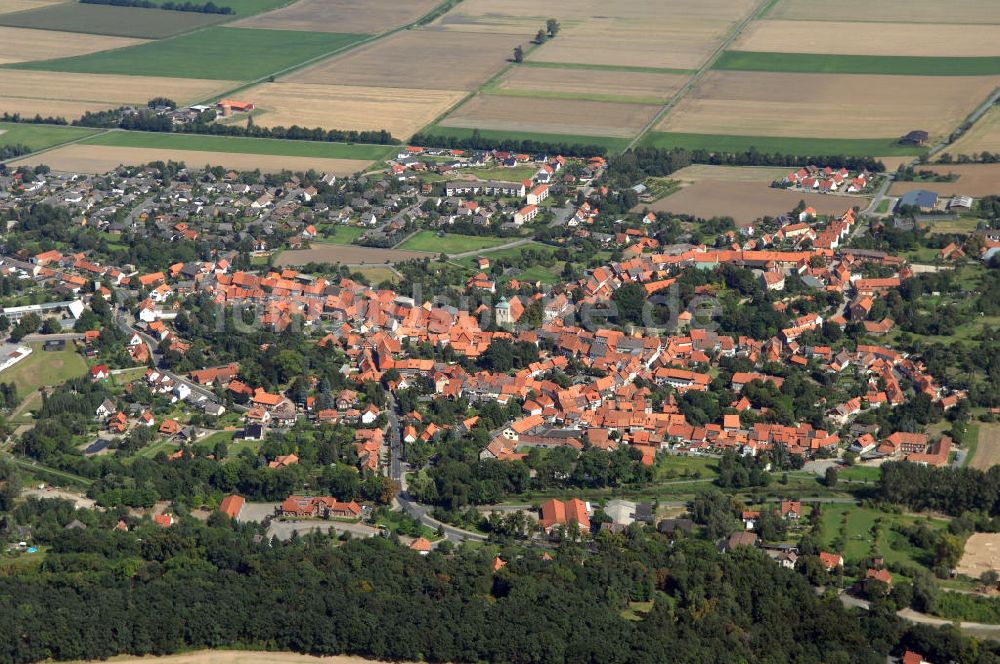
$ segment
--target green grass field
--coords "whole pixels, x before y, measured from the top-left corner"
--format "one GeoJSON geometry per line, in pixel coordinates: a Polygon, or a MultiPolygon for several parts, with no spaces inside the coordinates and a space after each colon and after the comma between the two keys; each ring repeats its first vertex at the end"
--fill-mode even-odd
{"type": "Polygon", "coordinates": [[[587,93],[511,89],[494,86],[486,86],[480,92],[495,96],[503,96],[529,98],[539,98],[573,100],[593,101],[638,104],[663,104],[666,100],[666,95],[655,97],[641,97],[599,94],[599,92],[587,93]]]}
{"type": "MultiPolygon", "coordinates": [[[[564,134],[544,134],[525,132],[482,129],[478,132],[483,139],[499,141],[534,141],[559,145],[592,145],[605,148],[609,152],[622,152],[629,143],[629,139],[623,138],[591,136],[564,134]]],[[[470,138],[475,130],[466,128],[450,127],[444,127],[435,125],[421,132],[424,136],[447,138],[470,138]]]]}
{"type": "Polygon", "coordinates": [[[650,132],[641,140],[641,146],[667,148],[701,149],[716,152],[740,152],[754,148],[761,152],[781,153],[805,156],[825,156],[834,155],[857,156],[904,156],[921,154],[924,150],[920,147],[897,145],[896,138],[874,139],[829,139],[703,134],[664,132],[650,132]]]}
{"type": "Polygon", "coordinates": [[[398,249],[417,251],[425,251],[439,253],[461,253],[498,246],[516,240],[516,238],[501,238],[485,236],[474,236],[454,234],[446,234],[441,238],[434,231],[424,230],[419,232],[404,242],[398,249]]]}
{"type": "Polygon", "coordinates": [[[342,49],[363,39],[367,35],[214,27],[169,39],[80,56],[18,64],[16,68],[86,73],[161,76],[241,81],[255,80],[322,55],[342,49]]]}
{"type": "Polygon", "coordinates": [[[718,70],[856,74],[939,76],[967,76],[1000,74],[1000,57],[929,57],[845,55],[727,51],[714,63],[713,68],[718,70]]]}
{"type": "Polygon", "coordinates": [[[19,123],[0,123],[0,145],[8,145],[23,144],[35,151],[47,148],[94,134],[97,130],[87,128],[49,125],[39,125],[19,123]]]}
{"type": "Polygon", "coordinates": [[[908,565],[926,566],[926,557],[923,551],[917,548],[904,536],[894,530],[892,526],[922,522],[935,530],[946,527],[947,521],[943,519],[928,519],[920,516],[888,513],[857,505],[837,505],[822,505],[822,528],[821,541],[826,550],[834,550],[843,555],[847,561],[858,561],[876,551],[885,557],[887,562],[908,565]],[[847,537],[843,551],[832,545],[839,536],[845,516],[847,520],[847,537]],[[879,541],[874,543],[872,529],[877,519],[883,520],[879,541]]]}
{"type": "Polygon", "coordinates": [[[211,136],[206,135],[142,132],[113,131],[85,140],[87,144],[122,147],[154,148],[267,155],[278,155],[343,159],[373,160],[383,158],[396,147],[377,145],[333,143],[245,137],[211,136]]]}
{"type": "Polygon", "coordinates": [[[838,469],[838,478],[842,480],[859,481],[873,483],[877,482],[880,477],[880,469],[876,467],[856,466],[852,466],[838,469]]]}
{"type": "Polygon", "coordinates": [[[41,387],[59,385],[72,378],[81,376],[87,372],[87,365],[84,359],[70,343],[64,350],[48,352],[42,351],[42,344],[29,344],[33,350],[32,354],[0,374],[0,381],[12,382],[16,385],[19,397],[23,398],[41,387]]]}
{"type": "Polygon", "coordinates": [[[312,242],[339,245],[348,245],[353,243],[353,241],[365,233],[367,229],[356,226],[333,225],[320,231],[320,236],[312,242]],[[326,235],[332,231],[333,235],[326,235]]]}

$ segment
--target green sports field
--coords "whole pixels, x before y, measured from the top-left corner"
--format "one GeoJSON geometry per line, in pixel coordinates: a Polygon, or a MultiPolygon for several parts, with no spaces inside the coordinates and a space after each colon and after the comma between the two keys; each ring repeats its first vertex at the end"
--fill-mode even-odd
{"type": "Polygon", "coordinates": [[[87,144],[122,147],[151,148],[251,154],[344,159],[373,160],[383,158],[398,148],[380,145],[333,143],[289,140],[184,134],[119,131],[113,131],[85,140],[87,144]]]}
{"type": "Polygon", "coordinates": [[[0,145],[13,145],[20,144],[25,145],[35,151],[47,148],[94,134],[97,130],[87,128],[49,125],[41,125],[18,123],[0,123],[0,145]]]}
{"type": "Polygon", "coordinates": [[[23,63],[14,66],[23,69],[87,73],[160,76],[242,81],[255,80],[325,54],[340,50],[363,39],[367,35],[276,30],[213,27],[181,36],[115,50],[74,57],[23,63]]]}
{"type": "Polygon", "coordinates": [[[1000,57],[944,57],[882,56],[815,54],[727,51],[714,63],[713,68],[720,70],[781,72],[931,76],[971,76],[1000,74],[1000,57]]]}
{"type": "Polygon", "coordinates": [[[818,156],[836,155],[857,156],[903,156],[918,155],[925,151],[921,147],[897,145],[896,138],[874,139],[828,139],[701,134],[662,132],[651,132],[642,139],[641,146],[667,148],[682,148],[690,150],[706,150],[716,152],[738,152],[753,149],[763,152],[818,156]]]}

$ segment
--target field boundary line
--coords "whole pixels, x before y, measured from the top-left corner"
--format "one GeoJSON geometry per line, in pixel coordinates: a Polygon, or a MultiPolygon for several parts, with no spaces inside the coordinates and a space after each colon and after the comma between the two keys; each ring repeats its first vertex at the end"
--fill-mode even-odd
{"type": "Polygon", "coordinates": [[[751,23],[760,18],[773,7],[777,0],[762,0],[749,14],[743,21],[732,29],[727,37],[716,49],[712,54],[678,91],[672,96],[654,116],[635,136],[627,145],[623,151],[627,151],[633,148],[690,92],[701,79],[713,66],[731,44],[735,42],[751,23]]]}

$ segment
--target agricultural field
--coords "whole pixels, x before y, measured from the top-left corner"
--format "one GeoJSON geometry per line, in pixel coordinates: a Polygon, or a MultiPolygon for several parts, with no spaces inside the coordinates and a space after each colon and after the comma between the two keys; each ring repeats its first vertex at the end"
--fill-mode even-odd
{"type": "Polygon", "coordinates": [[[122,37],[149,39],[162,39],[233,19],[227,16],[189,12],[158,10],[128,7],[116,7],[108,5],[83,4],[78,2],[62,2],[36,9],[9,14],[0,14],[0,25],[5,26],[122,37]]]}
{"type": "Polygon", "coordinates": [[[987,470],[993,466],[1000,464],[1000,424],[994,423],[980,423],[979,428],[978,441],[975,453],[969,463],[970,467],[982,470],[987,470]]]}
{"type": "Polygon", "coordinates": [[[853,206],[867,207],[871,200],[866,198],[786,191],[769,187],[765,184],[744,181],[704,180],[685,185],[678,191],[650,205],[641,205],[638,209],[648,208],[654,211],[688,214],[703,218],[730,216],[738,223],[750,222],[767,215],[776,216],[790,211],[802,200],[822,215],[840,215],[853,206]]]}
{"type": "Polygon", "coordinates": [[[322,62],[296,72],[281,80],[299,83],[413,89],[471,91],[483,83],[504,66],[518,40],[505,35],[490,35],[455,33],[444,35],[426,29],[401,32],[372,44],[363,46],[340,57],[322,62]]]}
{"type": "Polygon", "coordinates": [[[670,178],[681,182],[692,183],[704,181],[718,181],[730,183],[737,182],[750,182],[767,186],[771,183],[785,177],[793,167],[754,167],[720,166],[697,164],[686,167],[671,174],[670,178]]]}
{"type": "Polygon", "coordinates": [[[103,110],[124,105],[142,105],[155,96],[167,96],[180,103],[192,103],[221,92],[236,85],[233,81],[128,75],[112,75],[0,69],[0,111],[31,116],[38,114],[65,118],[71,120],[81,117],[85,112],[103,110]]]}
{"type": "Polygon", "coordinates": [[[140,165],[155,161],[170,161],[183,162],[192,166],[216,165],[238,170],[259,170],[266,172],[313,170],[345,176],[363,169],[372,161],[362,160],[261,154],[241,152],[226,152],[138,147],[121,147],[86,144],[74,144],[14,161],[11,165],[46,165],[54,170],[98,174],[112,170],[121,165],[140,165]]]}
{"type": "Polygon", "coordinates": [[[241,93],[245,98],[253,100],[257,108],[253,122],[264,127],[295,125],[331,129],[374,130],[386,129],[396,138],[405,139],[433,120],[459,100],[464,93],[457,91],[312,84],[289,82],[261,83],[241,93]]]}
{"type": "Polygon", "coordinates": [[[114,37],[83,34],[69,34],[46,30],[40,30],[24,28],[0,27],[0,43],[4,44],[4,49],[0,54],[0,65],[35,60],[75,56],[140,44],[143,40],[121,37],[114,37]]]}
{"type": "Polygon", "coordinates": [[[383,158],[396,149],[391,146],[257,138],[139,132],[113,131],[88,140],[88,144],[122,147],[178,149],[200,151],[339,159],[370,161],[383,158]]]}
{"type": "Polygon", "coordinates": [[[952,145],[947,148],[945,152],[953,156],[963,154],[971,156],[984,151],[991,152],[1000,152],[1000,105],[995,105],[986,112],[969,130],[952,145]]]}
{"type": "MultiPolygon", "coordinates": [[[[153,42],[108,52],[14,65],[19,68],[78,73],[93,73],[172,77],[181,71],[186,77],[219,80],[254,80],[300,63],[347,47],[366,36],[355,34],[348,34],[213,27],[171,39],[153,42]]],[[[163,12],[165,14],[184,14],[189,12],[163,12]]],[[[91,8],[97,5],[79,5],[91,8]]]]}
{"type": "Polygon", "coordinates": [[[597,0],[556,0],[541,6],[529,0],[511,0],[500,7],[489,0],[466,0],[432,25],[440,30],[533,36],[550,16],[560,21],[562,28],[558,36],[531,53],[529,60],[560,63],[649,67],[668,69],[697,69],[725,38],[729,31],[755,8],[753,0],[677,0],[667,3],[657,0],[635,0],[630,2],[608,3],[597,0]]]}
{"type": "Polygon", "coordinates": [[[779,72],[921,76],[980,76],[1000,74],[1000,57],[955,57],[871,55],[835,55],[820,53],[794,53],[727,51],[712,65],[716,70],[779,72]]]}
{"type": "Polygon", "coordinates": [[[874,154],[905,156],[879,157],[887,160],[887,168],[892,168],[888,164],[910,163],[912,156],[922,153],[923,148],[899,145],[896,138],[872,139],[832,139],[777,136],[742,136],[717,134],[670,132],[651,132],[642,139],[642,145],[664,148],[682,148],[692,150],[702,149],[712,151],[735,152],[744,151],[754,148],[762,152],[773,152],[803,155],[819,155],[842,154],[852,156],[866,156],[874,154]]]}
{"type": "Polygon", "coordinates": [[[314,31],[328,31],[373,34],[380,33],[415,21],[428,13],[437,5],[439,0],[330,0],[299,0],[289,5],[270,12],[236,22],[235,27],[314,31]]]}
{"type": "Polygon", "coordinates": [[[7,145],[20,144],[25,145],[35,151],[44,149],[70,141],[86,137],[95,133],[97,130],[79,127],[66,127],[60,126],[4,123],[0,123],[0,145],[7,145]]]}
{"type": "Polygon", "coordinates": [[[315,246],[309,249],[284,251],[275,259],[275,265],[281,267],[303,265],[310,263],[338,263],[357,266],[366,265],[385,265],[410,260],[436,257],[436,253],[430,252],[375,248],[347,245],[341,246],[328,244],[315,246]]]}
{"type": "MultiPolygon", "coordinates": [[[[983,24],[961,25],[956,24],[898,23],[887,25],[873,22],[853,21],[767,20],[753,22],[731,48],[738,51],[879,56],[935,56],[945,58],[965,57],[1000,56],[1000,42],[997,38],[997,26],[983,24]]],[[[910,20],[906,13],[898,17],[910,20]]]]}
{"type": "Polygon", "coordinates": [[[29,344],[33,350],[32,354],[0,374],[0,380],[16,384],[18,395],[22,398],[44,386],[52,386],[59,385],[72,378],[82,376],[87,370],[86,362],[73,345],[69,343],[64,350],[47,352],[42,350],[42,344],[29,344]]]}
{"type": "Polygon", "coordinates": [[[663,103],[686,82],[688,76],[676,74],[578,68],[526,67],[512,67],[489,91],[492,95],[503,94],[518,96],[531,96],[556,98],[649,103],[663,103]]]}
{"type": "Polygon", "coordinates": [[[0,7],[0,14],[6,14],[42,8],[49,5],[64,1],[65,0],[5,0],[0,7]]]}
{"type": "MultiPolygon", "coordinates": [[[[915,128],[929,132],[932,141],[948,134],[1000,83],[1000,77],[941,77],[712,71],[705,75],[696,87],[656,127],[657,131],[702,134],[722,134],[752,136],[793,136],[807,138],[842,139],[876,138],[892,140],[915,128]],[[865,99],[864,122],[848,109],[845,100],[865,99]],[[925,92],[934,89],[933,96],[925,92]]],[[[880,149],[879,154],[893,154],[880,149]]]]}
{"type": "Polygon", "coordinates": [[[819,3],[814,0],[779,0],[766,17],[773,19],[810,20],[829,20],[838,21],[848,17],[855,21],[864,21],[897,23],[903,16],[908,23],[939,23],[1000,24],[1000,5],[990,0],[950,0],[944,3],[937,0],[881,0],[874,2],[867,0],[842,0],[836,3],[819,3]]]}
{"type": "Polygon", "coordinates": [[[951,173],[958,175],[958,179],[953,182],[894,182],[890,191],[891,195],[901,195],[911,190],[924,189],[936,192],[940,195],[945,196],[960,194],[977,197],[1000,194],[1000,164],[957,164],[949,165],[920,166],[918,170],[929,170],[943,175],[951,173]]]}
{"type": "Polygon", "coordinates": [[[958,573],[977,579],[982,573],[989,570],[1000,571],[1000,534],[994,533],[975,533],[969,537],[965,544],[963,555],[959,562],[957,569],[958,573]]]}
{"type": "Polygon", "coordinates": [[[472,236],[447,233],[440,237],[434,231],[423,230],[406,240],[399,248],[403,250],[431,252],[452,254],[461,253],[485,249],[515,241],[517,238],[502,238],[486,236],[472,236]]]}
{"type": "Polygon", "coordinates": [[[603,136],[627,138],[634,135],[654,117],[659,108],[655,105],[579,100],[511,97],[491,95],[479,95],[460,107],[438,124],[443,127],[485,128],[503,131],[603,136]]]}

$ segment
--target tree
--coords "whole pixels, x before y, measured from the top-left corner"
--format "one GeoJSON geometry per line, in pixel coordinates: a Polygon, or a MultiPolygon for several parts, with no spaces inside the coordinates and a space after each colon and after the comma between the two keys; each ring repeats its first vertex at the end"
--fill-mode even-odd
{"type": "Polygon", "coordinates": [[[536,33],[535,42],[539,44],[544,43],[547,37],[547,32],[543,29],[541,29],[536,33]]]}
{"type": "Polygon", "coordinates": [[[825,484],[828,488],[832,488],[836,487],[838,480],[838,472],[835,466],[828,466],[825,472],[825,484]]]}
{"type": "Polygon", "coordinates": [[[554,18],[549,18],[546,23],[546,29],[550,37],[554,37],[558,34],[560,27],[559,22],[554,18]]]}
{"type": "Polygon", "coordinates": [[[522,47],[519,45],[514,48],[513,53],[513,61],[516,63],[522,63],[524,55],[522,47]]]}

